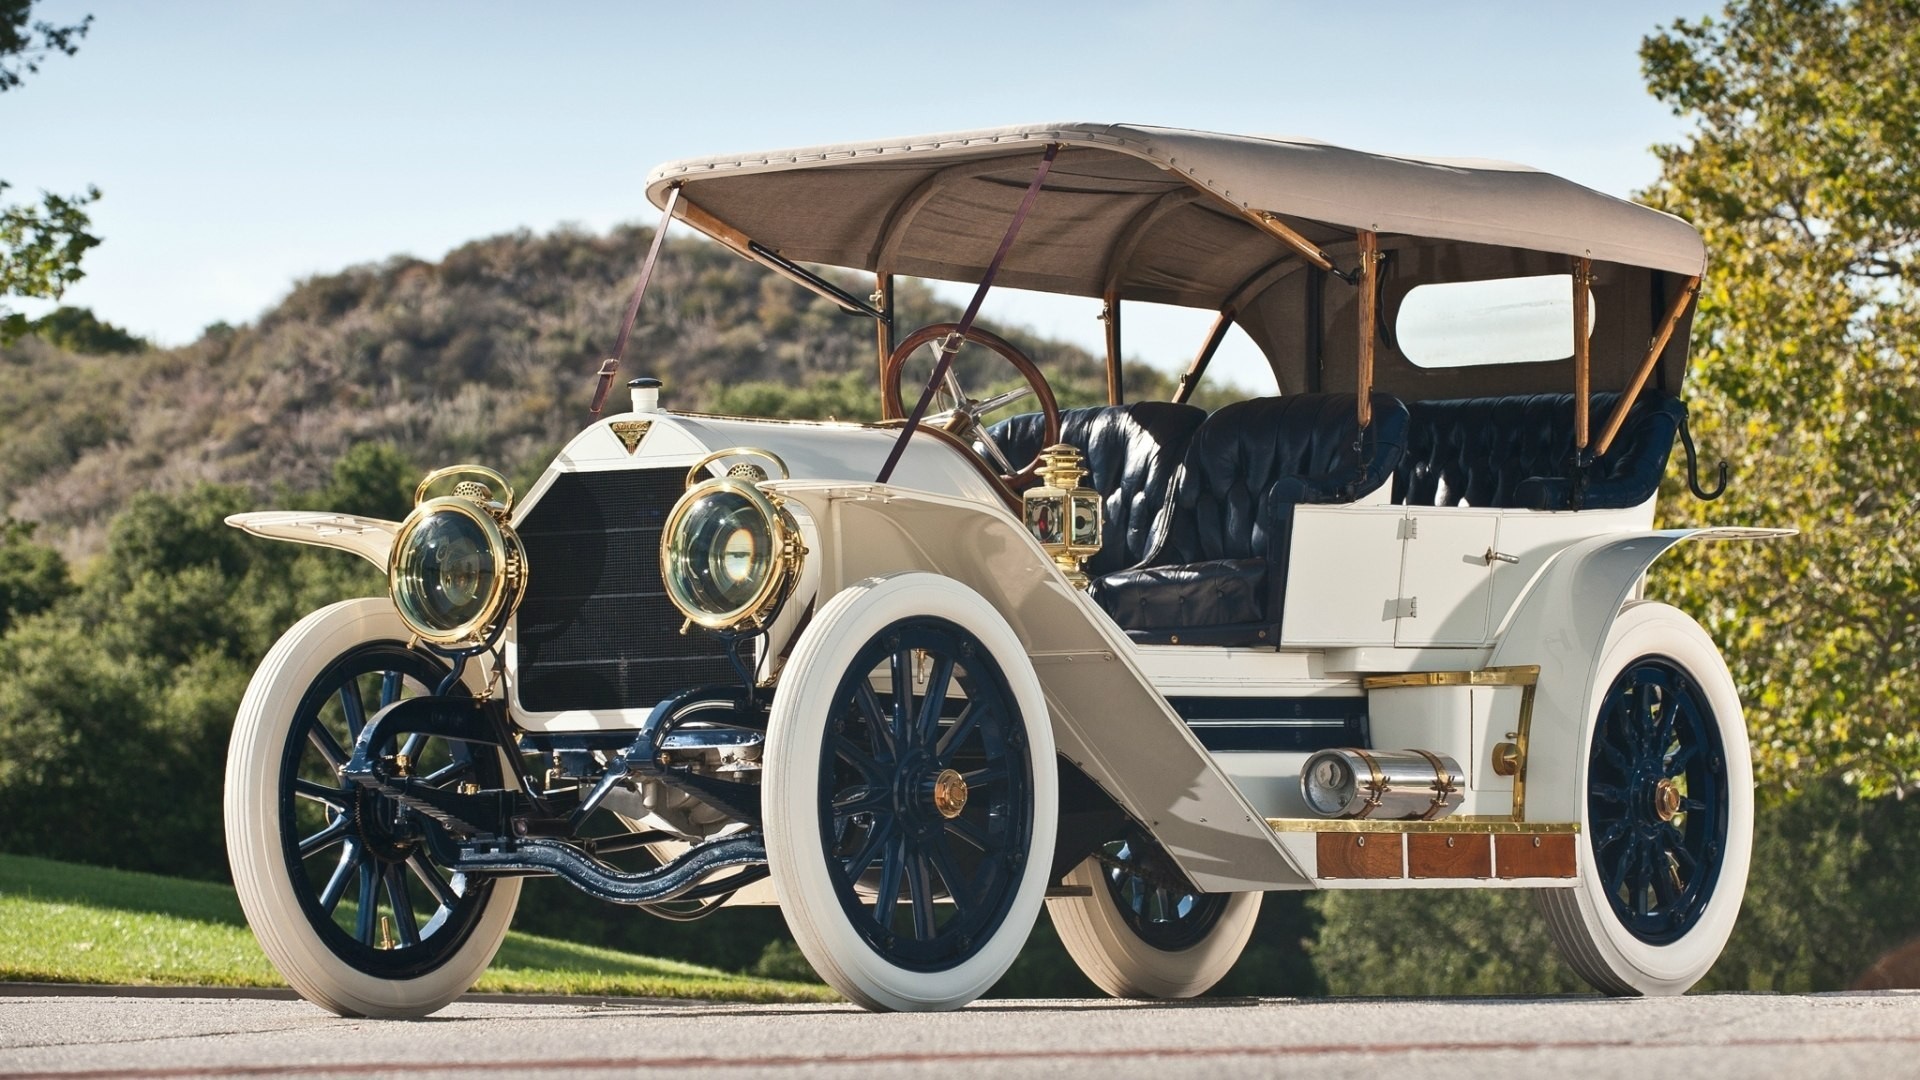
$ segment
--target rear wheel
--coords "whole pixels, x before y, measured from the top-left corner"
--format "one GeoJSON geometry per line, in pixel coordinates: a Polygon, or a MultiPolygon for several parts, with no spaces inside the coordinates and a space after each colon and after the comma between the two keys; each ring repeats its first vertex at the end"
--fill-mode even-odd
{"type": "Polygon", "coordinates": [[[1582,844],[1578,885],[1539,893],[1552,937],[1571,966],[1598,990],[1615,995],[1681,994],[1706,974],[1724,947],[1741,905],[1748,870],[1753,818],[1751,767],[1743,715],[1731,677],[1710,639],[1689,617],[1665,604],[1643,603],[1629,607],[1616,620],[1601,660],[1582,776],[1582,844]]]}
{"type": "Polygon", "coordinates": [[[786,920],[805,956],[828,983],[859,1004],[878,1010],[933,1010],[959,1007],[989,989],[1011,964],[1031,930],[1047,885],[1057,801],[1052,741],[1044,701],[1018,638],[984,599],[949,578],[917,573],[861,582],[823,606],[792,655],[774,702],[765,751],[766,842],[773,879],[786,920]]]}
{"type": "MultiPolygon", "coordinates": [[[[364,725],[379,709],[405,697],[431,693],[448,670],[438,658],[409,648],[390,601],[349,601],[315,613],[288,631],[263,662],[243,699],[230,746],[225,801],[229,858],[239,899],[257,938],[275,967],[302,996],[342,1015],[417,1016],[435,1011],[465,991],[485,969],[507,931],[519,893],[518,880],[476,880],[441,870],[427,854],[423,832],[436,825],[389,799],[345,781],[339,775],[364,725]]],[[[496,754],[458,742],[399,734],[378,752],[385,768],[402,770],[439,786],[499,787],[502,767],[496,754]]]]}
{"type": "Polygon", "coordinates": [[[1089,895],[1049,898],[1046,906],[1065,948],[1089,979],[1111,996],[1139,998],[1187,998],[1206,992],[1230,970],[1249,940],[1262,901],[1260,893],[1210,894],[1196,890],[1160,846],[1134,826],[1124,837],[1106,844],[1067,875],[1063,884],[1086,889],[1089,895]]]}

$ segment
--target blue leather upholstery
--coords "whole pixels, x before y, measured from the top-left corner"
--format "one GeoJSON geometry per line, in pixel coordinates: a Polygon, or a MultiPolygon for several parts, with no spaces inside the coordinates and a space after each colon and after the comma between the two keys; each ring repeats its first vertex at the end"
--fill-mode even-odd
{"type": "Polygon", "coordinates": [[[1205,644],[1274,644],[1278,641],[1294,507],[1301,503],[1346,503],[1380,486],[1393,474],[1404,453],[1408,408],[1392,395],[1374,394],[1372,422],[1361,441],[1352,394],[1306,394],[1236,402],[1209,416],[1194,435],[1180,469],[1166,538],[1144,568],[1107,574],[1095,580],[1090,593],[1136,641],[1205,644]]]}
{"type": "MultiPolygon", "coordinates": [[[[1417,402],[1409,406],[1408,451],[1394,474],[1393,502],[1406,505],[1495,507],[1559,510],[1577,508],[1617,508],[1638,505],[1657,489],[1685,408],[1678,400],[1650,390],[1635,403],[1608,453],[1576,477],[1572,461],[1574,438],[1574,400],[1570,393],[1417,402]]],[[[1590,416],[1595,437],[1620,398],[1616,392],[1591,394],[1590,416]]]]}
{"type": "MultiPolygon", "coordinates": [[[[1097,576],[1135,566],[1146,560],[1159,536],[1160,519],[1173,489],[1174,475],[1191,438],[1207,413],[1190,405],[1161,402],[1139,402],[1122,406],[1103,406],[1066,410],[1061,413],[1061,438],[1084,453],[1089,474],[1081,483],[1103,493],[1103,548],[1083,566],[1089,576],[1097,576]]],[[[1033,459],[1042,448],[1043,415],[1031,413],[1008,418],[989,429],[1007,457],[1018,466],[1033,459]]]]}

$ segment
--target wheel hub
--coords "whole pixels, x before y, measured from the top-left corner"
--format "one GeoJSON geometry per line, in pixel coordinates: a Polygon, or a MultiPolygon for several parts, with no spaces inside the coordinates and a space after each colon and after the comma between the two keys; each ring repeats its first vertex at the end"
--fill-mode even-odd
{"type": "Polygon", "coordinates": [[[956,819],[964,810],[968,800],[969,788],[964,778],[955,770],[950,768],[942,770],[932,783],[932,801],[937,812],[945,819],[956,819]]]}
{"type": "Polygon", "coordinates": [[[1661,822],[1669,822],[1678,814],[1682,801],[1681,796],[1671,779],[1663,777],[1653,785],[1653,806],[1655,814],[1661,822]]]}

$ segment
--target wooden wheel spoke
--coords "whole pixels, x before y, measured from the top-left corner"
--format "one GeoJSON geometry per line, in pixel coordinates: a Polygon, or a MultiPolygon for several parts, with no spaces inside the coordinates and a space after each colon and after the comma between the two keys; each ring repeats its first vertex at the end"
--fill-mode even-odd
{"type": "Polygon", "coordinates": [[[935,746],[934,755],[939,764],[945,767],[950,766],[953,755],[961,748],[980,722],[984,715],[990,711],[990,706],[978,701],[970,701],[958,716],[953,725],[942,734],[935,746]]]}
{"type": "Polygon", "coordinates": [[[929,678],[916,732],[916,740],[919,745],[932,746],[939,736],[941,716],[944,708],[955,663],[951,658],[941,656],[936,658],[929,678]]]}
{"type": "Polygon", "coordinates": [[[298,847],[300,857],[305,858],[325,850],[342,841],[349,831],[352,821],[343,814],[334,817],[326,827],[300,841],[298,847]]]}
{"type": "Polygon", "coordinates": [[[850,882],[858,881],[881,855],[892,836],[892,823],[890,818],[876,824],[867,834],[860,847],[845,863],[846,872],[850,882]]]}
{"type": "Polygon", "coordinates": [[[913,714],[912,650],[896,647],[889,657],[893,702],[891,721],[892,737],[895,744],[903,753],[912,743],[912,734],[910,730],[913,714]]]}
{"type": "Polygon", "coordinates": [[[360,696],[358,679],[348,679],[335,694],[340,704],[347,724],[350,738],[357,740],[365,725],[366,716],[360,696]]]}
{"type": "Polygon", "coordinates": [[[406,865],[418,881],[432,894],[439,905],[444,908],[451,908],[459,902],[460,896],[454,889],[451,883],[443,879],[428,860],[423,852],[415,851],[409,856],[406,865]]]}
{"type": "Polygon", "coordinates": [[[406,873],[398,863],[389,866],[383,871],[384,887],[393,915],[394,930],[399,946],[406,947],[418,945],[420,940],[411,898],[407,886],[406,873]]]}
{"type": "Polygon", "coordinates": [[[889,776],[880,763],[863,751],[850,740],[844,737],[836,737],[834,741],[835,756],[859,772],[864,783],[871,787],[887,786],[889,776]]]}
{"type": "Polygon", "coordinates": [[[403,678],[400,672],[396,671],[382,672],[382,681],[380,703],[382,708],[394,704],[399,700],[403,686],[403,678]]]}
{"type": "Polygon", "coordinates": [[[955,818],[946,822],[945,831],[948,835],[956,838],[984,854],[989,851],[989,839],[977,826],[963,818],[955,818]]]}
{"type": "Polygon", "coordinates": [[[378,891],[380,876],[371,862],[363,860],[359,870],[359,883],[357,904],[355,937],[363,944],[373,946],[378,907],[378,891]]]}
{"type": "Polygon", "coordinates": [[[299,798],[318,803],[340,812],[345,812],[349,804],[350,792],[343,788],[334,788],[306,779],[296,779],[294,786],[294,794],[299,798]]]}
{"type": "Polygon", "coordinates": [[[322,911],[330,915],[336,910],[354,873],[359,869],[364,856],[357,841],[350,838],[345,841],[341,856],[332,875],[318,896],[318,904],[322,911]]]}
{"type": "Polygon", "coordinates": [[[315,718],[308,727],[308,741],[335,774],[341,772],[347,763],[348,757],[331,733],[315,718]]]}
{"type": "Polygon", "coordinates": [[[881,860],[881,871],[873,909],[876,921],[883,927],[892,927],[894,909],[898,901],[906,866],[906,841],[905,836],[888,836],[884,846],[884,855],[881,860]]]}
{"type": "Polygon", "coordinates": [[[890,759],[897,755],[892,726],[886,711],[872,687],[866,680],[860,680],[856,687],[856,703],[868,729],[869,741],[873,755],[877,758],[890,759]]]}
{"type": "Polygon", "coordinates": [[[922,941],[931,940],[937,933],[934,909],[934,892],[928,862],[923,852],[916,850],[911,853],[908,859],[908,873],[907,880],[915,938],[922,941]]]}

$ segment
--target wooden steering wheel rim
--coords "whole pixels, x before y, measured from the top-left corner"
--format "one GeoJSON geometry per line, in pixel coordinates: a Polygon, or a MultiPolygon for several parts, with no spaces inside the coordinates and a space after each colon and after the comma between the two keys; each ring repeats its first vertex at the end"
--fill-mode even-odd
{"type": "MultiPolygon", "coordinates": [[[[1016,347],[1002,338],[978,326],[972,326],[964,339],[987,347],[1009,362],[1026,381],[1038,400],[1044,423],[1043,448],[1060,442],[1060,411],[1050,386],[1036,365],[1016,347]]],[[[901,388],[901,380],[907,358],[923,345],[944,339],[959,328],[959,323],[946,322],[925,325],[901,341],[888,356],[882,370],[883,418],[891,420],[903,419],[906,415],[901,388]]],[[[1001,476],[1015,491],[1032,484],[1041,460],[1037,456],[1017,473],[1001,476]]]]}

